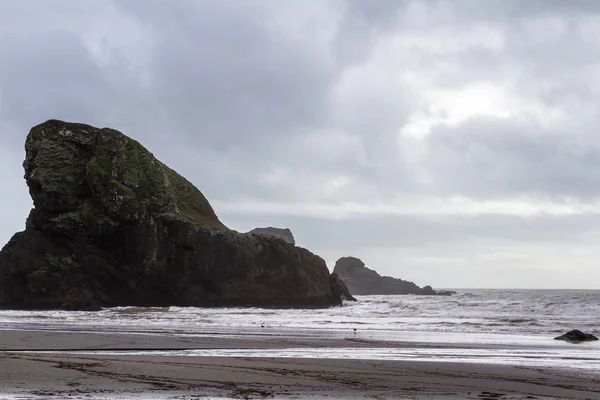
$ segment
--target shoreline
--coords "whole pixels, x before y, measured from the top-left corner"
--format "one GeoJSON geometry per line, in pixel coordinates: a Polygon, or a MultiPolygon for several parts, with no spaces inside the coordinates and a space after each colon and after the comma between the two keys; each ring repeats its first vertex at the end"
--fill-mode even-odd
{"type": "Polygon", "coordinates": [[[24,397],[43,396],[47,398],[76,398],[81,395],[90,398],[134,398],[139,395],[145,398],[242,398],[316,399],[320,398],[347,399],[369,398],[388,399],[408,398],[413,399],[551,399],[558,398],[581,399],[596,399],[600,397],[600,382],[595,375],[571,373],[541,368],[523,368],[475,364],[410,361],[368,361],[364,360],[207,357],[95,356],[11,354],[0,357],[0,394],[24,397]]]}
{"type": "Polygon", "coordinates": [[[112,342],[119,346],[155,349],[162,344],[163,349],[224,348],[250,348],[305,347],[360,347],[379,348],[396,347],[421,348],[426,347],[463,349],[511,349],[520,348],[543,349],[585,349],[595,351],[600,350],[600,340],[573,344],[563,341],[556,341],[553,336],[463,333],[443,332],[406,332],[398,331],[381,333],[367,329],[352,333],[336,330],[263,328],[249,330],[242,328],[235,332],[216,329],[202,330],[173,330],[157,331],[137,329],[122,329],[106,330],[104,326],[93,326],[81,327],[68,325],[47,327],[22,325],[24,326],[0,326],[2,337],[0,341],[0,351],[35,350],[85,350],[96,345],[105,347],[112,342]],[[78,347],[80,337],[85,339],[86,347],[78,347]],[[387,333],[392,333],[395,337],[391,338],[387,333]]]}
{"type": "MultiPolygon", "coordinates": [[[[496,364],[477,362],[476,354],[482,351],[482,346],[422,343],[392,343],[312,337],[299,338],[263,335],[247,335],[243,337],[161,334],[40,330],[0,330],[0,398],[97,399],[121,398],[178,399],[196,398],[355,399],[361,398],[396,399],[551,399],[555,398],[600,399],[600,377],[596,371],[573,368],[496,364]],[[467,357],[461,362],[440,359],[436,361],[419,359],[417,354],[435,351],[449,355],[457,349],[467,357]],[[405,352],[406,358],[394,360],[357,358],[361,352],[405,352]],[[282,352],[288,352],[289,357],[269,357],[282,352]],[[328,357],[337,351],[343,357],[328,357]],[[293,350],[305,355],[295,358],[293,350]],[[53,348],[52,354],[39,350],[53,348]],[[320,352],[325,354],[324,358],[314,358],[320,352]],[[172,355],[180,351],[187,355],[172,355]]],[[[506,345],[501,350],[510,352],[515,346],[506,345]]]]}

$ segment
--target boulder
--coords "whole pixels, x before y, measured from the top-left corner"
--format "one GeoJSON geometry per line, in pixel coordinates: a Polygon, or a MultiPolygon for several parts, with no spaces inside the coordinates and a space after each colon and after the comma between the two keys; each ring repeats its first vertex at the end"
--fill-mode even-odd
{"type": "MultiPolygon", "coordinates": [[[[414,283],[387,276],[381,276],[375,271],[366,267],[363,261],[355,257],[342,257],[336,262],[333,273],[338,275],[348,288],[353,295],[396,295],[405,294],[428,295],[438,295],[438,293],[429,286],[421,288],[414,283]]],[[[445,292],[444,295],[449,295],[445,292]]]]}
{"type": "Polygon", "coordinates": [[[595,341],[599,340],[598,337],[588,333],[585,333],[579,330],[572,330],[560,336],[553,338],[556,340],[560,340],[567,341],[573,343],[577,343],[589,341],[595,341]]]}
{"type": "Polygon", "coordinates": [[[433,289],[431,286],[427,285],[422,288],[421,294],[424,295],[437,295],[437,292],[433,290],[433,289]]]}
{"type": "Polygon", "coordinates": [[[264,235],[281,239],[290,244],[295,245],[296,243],[293,235],[289,228],[284,229],[271,227],[266,227],[264,228],[256,228],[247,233],[250,234],[255,234],[264,235]]]}
{"type": "Polygon", "coordinates": [[[307,250],[265,235],[248,235],[229,230],[219,219],[204,195],[182,176],[158,160],[138,142],[113,129],[50,120],[31,129],[26,141],[25,177],[34,205],[27,219],[25,231],[15,234],[0,252],[0,307],[19,309],[95,309],[113,306],[255,306],[278,307],[327,307],[341,304],[348,291],[340,280],[330,274],[324,260],[307,250]]]}

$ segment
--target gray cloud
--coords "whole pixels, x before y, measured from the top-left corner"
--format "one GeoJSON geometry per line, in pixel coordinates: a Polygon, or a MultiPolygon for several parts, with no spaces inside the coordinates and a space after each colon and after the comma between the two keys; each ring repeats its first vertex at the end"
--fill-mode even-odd
{"type": "Polygon", "coordinates": [[[52,118],[75,119],[98,121],[98,111],[106,108],[105,104],[113,100],[112,94],[107,86],[101,70],[91,61],[81,43],[75,37],[60,32],[56,32],[39,37],[17,37],[2,45],[2,58],[4,62],[0,63],[0,83],[4,100],[2,113],[11,120],[21,123],[29,123],[52,118]]]}
{"type": "Polygon", "coordinates": [[[594,172],[600,163],[600,144],[591,132],[555,132],[551,129],[542,129],[538,126],[511,121],[487,118],[488,119],[472,119],[465,123],[452,128],[442,127],[434,131],[428,139],[427,170],[431,172],[435,187],[453,195],[462,195],[479,198],[500,198],[508,196],[529,195],[556,197],[595,198],[600,195],[600,176],[594,172]]]}
{"type": "Polygon", "coordinates": [[[155,107],[168,116],[169,129],[186,134],[187,138],[197,144],[220,149],[241,146],[257,151],[257,141],[267,141],[282,136],[288,136],[325,123],[328,110],[328,90],[339,72],[334,60],[322,53],[318,45],[305,36],[286,29],[275,15],[269,14],[271,2],[255,2],[234,7],[222,2],[178,2],[176,7],[166,2],[155,2],[147,9],[146,3],[126,2],[127,8],[140,22],[156,32],[155,45],[149,67],[153,80],[151,90],[155,107]]]}
{"type": "MultiPolygon", "coordinates": [[[[3,205],[0,243],[21,227],[30,205],[20,167],[27,129],[48,118],[61,118],[117,128],[141,141],[160,158],[188,177],[214,202],[220,215],[231,227],[246,231],[255,225],[290,225],[301,243],[325,256],[329,262],[356,251],[371,259],[370,265],[392,275],[420,271],[413,279],[443,285],[443,279],[460,286],[455,277],[470,274],[464,285],[525,285],[512,270],[520,267],[531,284],[540,262],[549,270],[546,285],[557,284],[561,264],[571,248],[585,247],[573,257],[582,272],[588,272],[593,260],[599,197],[600,140],[594,130],[599,121],[600,80],[596,73],[600,57],[600,5],[595,1],[376,1],[335,0],[318,2],[257,0],[233,5],[219,1],[51,1],[15,0],[0,3],[0,134],[2,180],[14,195],[3,205]],[[452,203],[451,196],[458,196],[463,203],[452,203]],[[462,213],[461,204],[474,209],[462,213]]],[[[573,277],[571,287],[585,283],[573,277]]]]}

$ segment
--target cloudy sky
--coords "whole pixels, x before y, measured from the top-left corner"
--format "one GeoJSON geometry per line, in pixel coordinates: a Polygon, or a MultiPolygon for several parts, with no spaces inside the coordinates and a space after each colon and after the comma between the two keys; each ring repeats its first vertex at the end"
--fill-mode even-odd
{"type": "Polygon", "coordinates": [[[483,1],[255,0],[234,1],[208,0],[0,0],[0,180],[3,186],[0,213],[0,246],[21,229],[32,205],[22,176],[23,144],[29,128],[51,117],[116,128],[144,143],[156,156],[191,180],[208,197],[222,220],[231,228],[244,232],[256,226],[290,227],[299,244],[324,257],[331,269],[339,256],[354,255],[381,273],[439,287],[565,288],[600,288],[600,1],[509,0],[483,1]]]}

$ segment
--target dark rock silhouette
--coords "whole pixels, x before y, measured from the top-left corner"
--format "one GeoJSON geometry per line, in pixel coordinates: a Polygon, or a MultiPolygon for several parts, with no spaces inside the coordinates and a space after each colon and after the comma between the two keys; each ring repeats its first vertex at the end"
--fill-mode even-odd
{"type": "Polygon", "coordinates": [[[591,334],[585,333],[579,330],[572,330],[564,334],[553,339],[558,340],[562,340],[574,343],[577,343],[589,341],[595,341],[599,340],[597,337],[591,334]]]}
{"type": "Polygon", "coordinates": [[[295,245],[296,243],[293,235],[290,229],[285,228],[285,229],[270,227],[266,227],[264,228],[256,228],[247,233],[250,234],[256,234],[265,235],[282,239],[288,243],[295,245]]]}
{"type": "MultiPolygon", "coordinates": [[[[375,271],[366,267],[364,263],[360,259],[353,257],[343,257],[338,260],[334,268],[333,273],[338,275],[348,288],[353,295],[384,295],[405,294],[428,295],[439,295],[430,285],[421,288],[414,283],[391,277],[380,275],[375,271]]],[[[442,295],[449,295],[450,293],[446,292],[442,295]]]]}
{"type": "Polygon", "coordinates": [[[330,275],[330,285],[332,292],[336,298],[338,297],[343,300],[350,301],[357,301],[351,294],[351,293],[345,284],[335,272],[330,275]]]}
{"type": "Polygon", "coordinates": [[[26,141],[25,177],[34,205],[27,220],[25,231],[15,234],[0,253],[0,307],[24,309],[97,309],[104,306],[134,305],[139,306],[231,306],[324,307],[341,304],[343,298],[349,295],[347,288],[335,275],[331,275],[323,259],[306,250],[264,235],[247,235],[230,230],[223,225],[202,193],[183,177],[159,161],[139,143],[113,129],[50,120],[31,129],[26,141]]]}
{"type": "Polygon", "coordinates": [[[420,294],[425,295],[437,295],[437,292],[433,290],[433,289],[431,286],[427,285],[422,288],[422,290],[420,294]]]}

